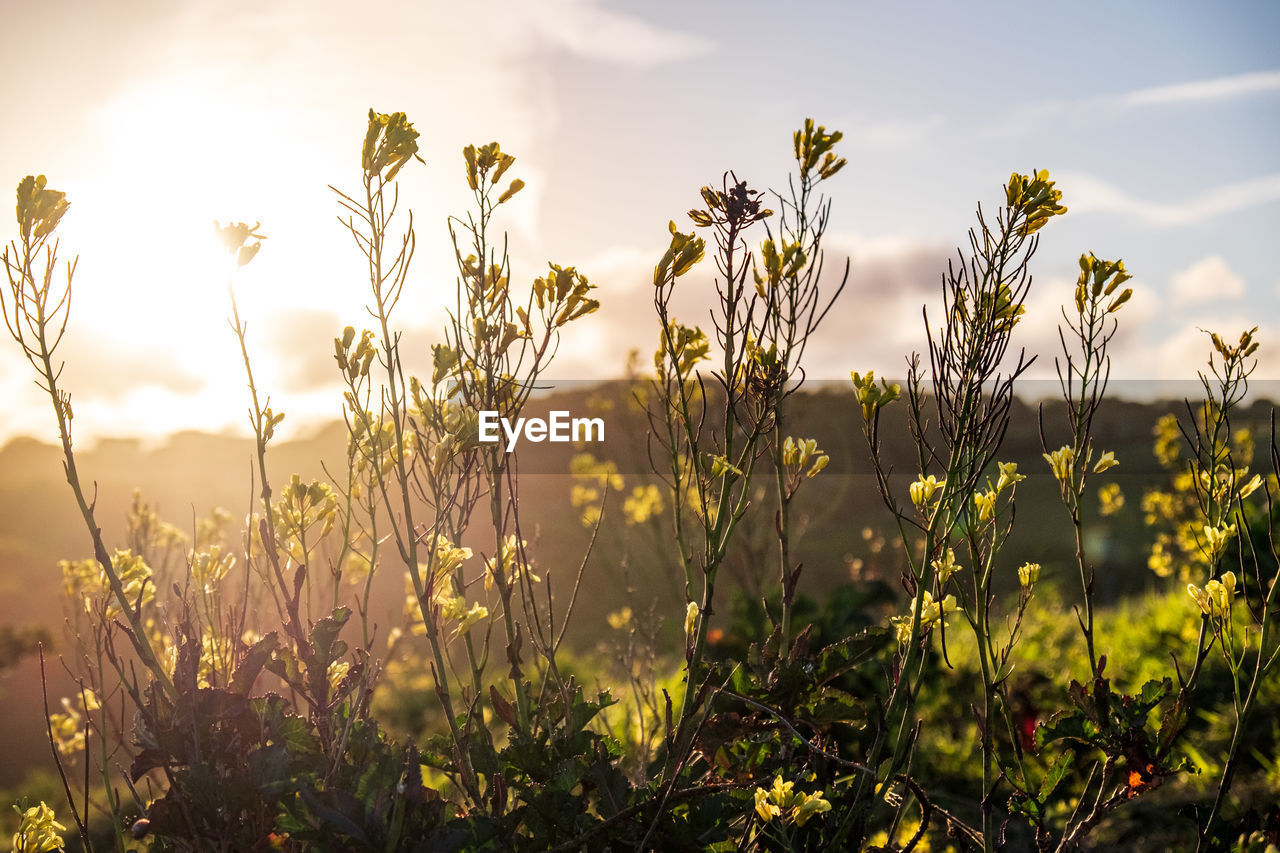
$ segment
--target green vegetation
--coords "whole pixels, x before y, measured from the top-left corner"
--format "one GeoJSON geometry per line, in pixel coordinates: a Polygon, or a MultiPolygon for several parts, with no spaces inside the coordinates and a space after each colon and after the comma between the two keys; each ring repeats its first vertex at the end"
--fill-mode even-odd
{"type": "Polygon", "coordinates": [[[397,177],[417,159],[417,132],[403,114],[369,113],[358,191],[334,190],[352,241],[367,263],[370,329],[341,329],[333,343],[347,437],[345,456],[321,478],[273,482],[268,461],[283,417],[253,377],[252,334],[238,310],[234,274],[263,248],[258,224],[220,227],[228,253],[230,312],[250,390],[256,503],[243,531],[222,511],[196,521],[189,536],[135,498],[121,547],[109,547],[76,461],[58,346],[68,325],[74,262],[60,268],[56,230],[69,204],[39,176],[18,185],[18,237],[6,250],[5,322],[53,403],[67,481],[92,542],[93,557],[61,563],[78,691],[44,712],[63,802],[42,791],[19,807],[14,849],[595,851],[600,850],[1077,849],[1094,844],[1260,850],[1280,842],[1277,706],[1276,440],[1269,439],[1271,473],[1252,472],[1256,435],[1234,426],[1258,345],[1249,331],[1232,344],[1215,334],[1203,398],[1183,421],[1162,421],[1156,448],[1171,482],[1142,500],[1157,537],[1150,561],[1162,591],[1111,611],[1097,605],[1098,562],[1087,527],[1099,513],[1118,520],[1124,498],[1108,472],[1127,461],[1094,431],[1110,372],[1109,345],[1130,294],[1124,264],[1082,254],[1078,284],[1063,310],[1060,406],[1044,409],[1041,448],[1061,506],[1056,523],[1073,550],[1054,559],[1073,568],[1067,584],[1021,553],[1014,515],[1028,471],[1004,452],[1024,357],[1010,347],[1028,293],[1039,232],[1067,210],[1047,171],[1011,175],[995,216],[983,212],[943,281],[943,305],[903,386],[856,371],[848,393],[860,412],[875,489],[890,518],[883,530],[847,513],[879,559],[818,601],[800,583],[807,506],[839,466],[801,417],[804,350],[848,278],[824,276],[825,183],[841,171],[840,134],[808,121],[792,138],[796,170],[785,194],[759,192],[731,173],[703,191],[688,234],[675,223],[653,276],[657,347],[648,375],[635,368],[631,400],[595,401],[648,425],[654,477],[627,488],[615,460],[576,455],[571,503],[591,535],[572,572],[544,561],[523,505],[517,454],[478,439],[478,412],[519,419],[562,340],[599,307],[594,286],[576,267],[552,263],[527,288],[516,285],[498,220],[525,183],[508,175],[516,160],[495,142],[463,150],[472,210],[448,220],[457,263],[456,297],[426,378],[407,371],[395,315],[415,257],[414,220],[398,211],[397,177]],[[597,545],[635,576],[671,582],[607,614],[609,661],[592,660],[566,642],[597,545]],[[671,297],[710,255],[717,302],[709,331],[675,318],[671,297]],[[387,583],[404,589],[403,625],[379,625],[373,603],[387,583]],[[885,425],[900,417],[911,437],[906,476],[894,471],[885,425]]]}

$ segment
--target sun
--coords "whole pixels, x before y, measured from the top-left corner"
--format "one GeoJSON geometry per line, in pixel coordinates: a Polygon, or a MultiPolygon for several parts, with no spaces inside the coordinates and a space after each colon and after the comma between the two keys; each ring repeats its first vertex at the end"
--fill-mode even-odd
{"type": "MultiPolygon", "coordinates": [[[[86,349],[102,354],[101,342],[109,342],[108,361],[128,377],[91,375],[92,401],[82,410],[91,431],[157,438],[178,429],[244,430],[247,400],[245,370],[229,323],[231,287],[253,287],[255,264],[239,270],[217,236],[214,222],[254,221],[255,212],[274,205],[277,210],[285,194],[272,195],[254,144],[277,123],[267,109],[237,100],[232,92],[195,76],[139,82],[103,103],[94,118],[101,135],[81,181],[67,189],[75,215],[67,218],[63,246],[79,255],[71,333],[75,346],[67,357],[71,381],[86,349]],[[102,395],[102,382],[122,386],[118,394],[102,395]]],[[[240,312],[253,325],[263,326],[254,299],[240,298],[240,312]]],[[[264,377],[273,374],[271,363],[254,364],[264,377]]],[[[257,356],[270,362],[269,347],[257,356]]]]}

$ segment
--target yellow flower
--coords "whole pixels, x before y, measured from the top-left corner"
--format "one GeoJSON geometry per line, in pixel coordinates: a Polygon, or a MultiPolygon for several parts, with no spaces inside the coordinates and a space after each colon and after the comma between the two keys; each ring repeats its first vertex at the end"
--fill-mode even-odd
{"type": "MultiPolygon", "coordinates": [[[[954,595],[947,595],[941,603],[935,601],[930,591],[924,590],[921,608],[921,619],[922,633],[928,631],[932,625],[957,609],[957,603],[954,595]]],[[[905,645],[911,641],[913,635],[914,611],[906,615],[897,617],[891,617],[890,622],[895,630],[898,642],[905,645]]]]}
{"type": "Polygon", "coordinates": [[[991,520],[995,514],[996,492],[990,490],[982,493],[975,493],[973,498],[978,517],[978,522],[983,523],[991,520]]]}
{"type": "Polygon", "coordinates": [[[938,573],[939,581],[944,583],[962,567],[956,562],[954,549],[948,548],[944,557],[933,561],[932,566],[938,573]]]}
{"type": "Polygon", "coordinates": [[[614,612],[607,615],[606,619],[611,628],[615,630],[623,630],[630,625],[633,615],[632,611],[630,607],[623,607],[622,609],[614,612]]]}
{"type": "Polygon", "coordinates": [[[58,833],[67,828],[56,820],[53,810],[43,801],[39,805],[28,808],[25,812],[21,812],[21,822],[16,833],[12,837],[12,850],[16,853],[43,853],[61,849],[64,845],[64,840],[58,833]]]}
{"type": "Polygon", "coordinates": [[[800,827],[814,815],[830,811],[831,807],[830,803],[822,798],[823,791],[819,790],[811,794],[795,791],[793,781],[783,781],[782,775],[777,775],[770,789],[758,788],[754,792],[755,811],[762,821],[767,822],[775,818],[785,818],[800,827]]]}
{"type": "Polygon", "coordinates": [[[1211,560],[1216,560],[1225,549],[1228,541],[1237,534],[1235,523],[1227,526],[1212,527],[1207,525],[1203,527],[1203,533],[1211,560]]]}
{"type": "Polygon", "coordinates": [[[1187,588],[1188,593],[1198,605],[1204,615],[1217,619],[1223,619],[1227,617],[1234,599],[1236,584],[1236,579],[1234,572],[1228,571],[1222,575],[1220,579],[1210,580],[1203,589],[1188,582],[1187,588]]]}
{"type": "Polygon", "coordinates": [[[1093,469],[1094,473],[1101,473],[1119,464],[1115,457],[1114,451],[1107,451],[1101,457],[1093,469]]]}
{"type": "Polygon", "coordinates": [[[1247,498],[1260,488],[1263,482],[1260,475],[1255,474],[1249,481],[1242,486],[1239,493],[1241,499],[1247,498]]]}
{"type": "Polygon", "coordinates": [[[818,790],[812,794],[804,795],[802,801],[793,809],[793,820],[797,826],[803,826],[808,819],[814,815],[831,811],[831,803],[822,798],[823,790],[818,790]]]}
{"type": "MultiPolygon", "coordinates": [[[[540,577],[530,571],[528,565],[521,558],[521,550],[527,546],[527,541],[521,540],[518,547],[514,535],[509,535],[504,542],[499,559],[490,558],[487,562],[484,582],[486,590],[492,589],[497,578],[501,575],[504,585],[509,586],[526,576],[533,582],[540,582],[540,577]]],[[[469,549],[465,549],[470,554],[469,549]]]]}
{"type": "Polygon", "coordinates": [[[1032,587],[1038,580],[1041,568],[1040,563],[1033,563],[1027,562],[1018,568],[1018,574],[1021,587],[1026,588],[1032,587]]]}
{"type": "Polygon", "coordinates": [[[769,792],[761,788],[757,788],[754,795],[755,801],[755,809],[757,813],[763,821],[768,822],[773,818],[781,816],[781,809],[769,800],[769,792]]]}
{"type": "Polygon", "coordinates": [[[687,606],[684,624],[684,631],[687,638],[692,637],[697,626],[697,622],[699,614],[699,608],[696,602],[690,601],[687,606]]]}
{"type": "Polygon", "coordinates": [[[1046,224],[1050,217],[1065,213],[1067,208],[1059,203],[1063,194],[1054,187],[1055,181],[1049,180],[1048,170],[1038,170],[1027,176],[1015,172],[1011,176],[1006,188],[1006,202],[1011,211],[1011,215],[1016,218],[1025,217],[1018,230],[1024,236],[1034,233],[1046,224]]]}
{"type": "Polygon", "coordinates": [[[369,109],[367,131],[362,151],[362,167],[369,177],[379,177],[387,182],[393,180],[401,168],[412,158],[422,162],[422,158],[418,154],[418,133],[402,111],[384,115],[369,109]],[[380,175],[388,166],[392,167],[384,176],[380,175]]]}
{"type": "Polygon", "coordinates": [[[1006,488],[1019,482],[1026,479],[1026,476],[1017,472],[1017,463],[1008,463],[998,462],[999,474],[999,478],[995,488],[996,492],[1001,492],[1006,488]]]}
{"type": "Polygon", "coordinates": [[[1148,561],[1148,567],[1160,577],[1168,577],[1172,575],[1174,568],[1173,555],[1166,550],[1163,543],[1157,542],[1152,545],[1148,561]]]}
{"type": "Polygon", "coordinates": [[[866,375],[851,371],[851,378],[864,419],[868,422],[872,421],[880,408],[900,398],[901,394],[899,384],[891,384],[886,380],[882,379],[879,388],[875,382],[874,371],[867,371],[866,375]]]}
{"type": "Polygon", "coordinates": [[[331,694],[336,694],[341,684],[346,677],[350,670],[350,662],[345,661],[336,660],[331,662],[327,669],[326,674],[331,694]]]}
{"type": "Polygon", "coordinates": [[[29,238],[34,230],[34,236],[38,240],[48,236],[57,226],[69,206],[64,193],[47,188],[47,180],[44,175],[34,176],[27,175],[19,184],[17,190],[17,218],[24,240],[29,238]]]}
{"type": "Polygon", "coordinates": [[[933,499],[935,495],[939,495],[946,484],[946,480],[938,480],[934,475],[922,476],[910,485],[909,492],[912,503],[921,509],[933,499]]]}
{"type": "Polygon", "coordinates": [[[1067,483],[1071,482],[1074,468],[1075,456],[1075,449],[1070,446],[1064,446],[1050,453],[1042,454],[1043,458],[1050,463],[1055,478],[1061,482],[1067,483]]]}
{"type": "Polygon", "coordinates": [[[86,731],[81,724],[83,716],[73,705],[69,698],[63,696],[61,703],[65,712],[56,712],[49,715],[49,727],[54,744],[61,755],[71,756],[85,747],[86,731]]]}
{"type": "Polygon", "coordinates": [[[660,287],[670,278],[682,276],[704,257],[705,245],[703,239],[691,234],[685,235],[678,231],[673,221],[668,224],[672,236],[670,245],[654,270],[654,287],[660,287]]]}
{"type": "Polygon", "coordinates": [[[660,490],[655,484],[634,487],[631,495],[624,501],[623,510],[626,522],[629,526],[646,522],[663,511],[663,503],[660,490]]]}
{"type": "Polygon", "coordinates": [[[1119,485],[1113,482],[1102,486],[1098,492],[1100,515],[1107,516],[1114,514],[1120,510],[1125,504],[1125,497],[1119,485]]]}
{"type": "Polygon", "coordinates": [[[809,465],[806,477],[811,478],[817,475],[829,462],[829,457],[820,450],[815,439],[809,439],[788,437],[784,440],[782,459],[784,465],[800,470],[809,465]]]}

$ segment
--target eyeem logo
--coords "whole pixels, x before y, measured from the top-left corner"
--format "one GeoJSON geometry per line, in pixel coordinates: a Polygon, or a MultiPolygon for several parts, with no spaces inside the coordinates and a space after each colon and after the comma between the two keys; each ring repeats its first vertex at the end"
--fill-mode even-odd
{"type": "Polygon", "coordinates": [[[518,417],[514,423],[500,416],[497,411],[479,411],[478,440],[482,443],[498,443],[501,437],[498,432],[499,424],[506,437],[506,450],[511,453],[521,436],[534,443],[545,441],[556,442],[602,442],[606,433],[603,418],[572,418],[567,410],[554,410],[549,413],[549,419],[518,417]]]}

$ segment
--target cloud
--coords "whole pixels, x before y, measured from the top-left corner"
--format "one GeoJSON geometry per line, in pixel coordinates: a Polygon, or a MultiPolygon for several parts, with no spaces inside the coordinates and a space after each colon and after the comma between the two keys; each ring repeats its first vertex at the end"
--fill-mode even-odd
{"type": "Polygon", "coordinates": [[[1096,176],[1084,173],[1062,173],[1058,178],[1059,186],[1070,189],[1069,208],[1073,213],[1110,212],[1120,213],[1154,226],[1179,226],[1197,223],[1223,215],[1280,200],[1280,174],[1274,174],[1211,189],[1181,201],[1160,203],[1137,198],[1096,176]]]}
{"type": "Polygon", "coordinates": [[[335,387],[338,383],[337,365],[332,358],[332,339],[342,334],[344,323],[337,313],[330,310],[306,307],[297,307],[287,310],[273,312],[265,325],[272,330],[271,335],[263,339],[259,345],[268,350],[265,361],[272,371],[272,378],[295,393],[335,387]]]}
{"type": "Polygon", "coordinates": [[[1172,275],[1171,290],[1175,304],[1182,306],[1205,302],[1213,302],[1241,298],[1245,292],[1244,280],[1233,272],[1221,256],[1211,255],[1172,275]]]}
{"type": "Polygon", "coordinates": [[[111,346],[105,339],[83,334],[75,335],[69,334],[58,354],[69,365],[63,384],[80,401],[94,400],[114,404],[123,400],[136,389],[144,388],[181,395],[200,389],[207,383],[205,377],[183,365],[174,356],[166,342],[149,344],[134,339],[125,346],[111,346]]]}
{"type": "Polygon", "coordinates": [[[1047,125],[1066,122],[1076,122],[1091,126],[1100,125],[1106,121],[1130,118],[1134,108],[1202,104],[1261,95],[1280,90],[1280,71],[1262,71],[1217,77],[1115,93],[1098,94],[1075,98],[1045,98],[1015,106],[1002,117],[984,121],[982,128],[983,134],[998,138],[1014,134],[1042,133],[1047,125]]]}
{"type": "Polygon", "coordinates": [[[1124,106],[1139,106],[1217,101],[1280,90],[1280,70],[1243,73],[1136,90],[1111,98],[1114,103],[1124,106]]]}
{"type": "Polygon", "coordinates": [[[874,119],[869,116],[862,115],[844,119],[837,126],[851,129],[845,132],[844,143],[850,146],[868,150],[890,150],[919,143],[939,134],[948,122],[943,114],[933,114],[917,118],[889,119],[874,119]]]}
{"type": "Polygon", "coordinates": [[[593,60],[645,68],[669,62],[691,58],[709,52],[713,43],[700,37],[660,28],[633,16],[605,8],[592,0],[547,0],[514,8],[527,8],[528,22],[546,42],[593,60]]]}

